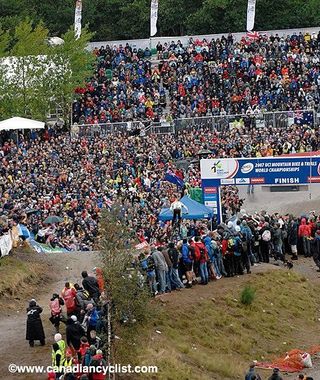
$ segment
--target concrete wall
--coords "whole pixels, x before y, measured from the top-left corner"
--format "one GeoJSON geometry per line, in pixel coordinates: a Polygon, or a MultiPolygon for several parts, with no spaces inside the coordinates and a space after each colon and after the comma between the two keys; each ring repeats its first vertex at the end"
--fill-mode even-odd
{"type": "MultiPolygon", "coordinates": [[[[216,34],[185,36],[161,37],[156,37],[144,39],[123,40],[111,41],[103,41],[91,42],[88,47],[92,50],[96,47],[100,48],[98,47],[109,45],[117,45],[121,44],[124,45],[128,42],[132,47],[145,49],[147,47],[155,47],[159,40],[162,43],[180,40],[183,44],[187,43],[190,37],[197,39],[197,38],[201,39],[205,38],[209,40],[213,38],[220,38],[224,35],[227,36],[228,32],[225,33],[216,34]]],[[[259,31],[259,33],[270,35],[273,34],[279,34],[279,36],[284,36],[291,35],[295,33],[297,34],[301,32],[318,33],[320,29],[320,27],[316,27],[278,30],[266,31],[259,31]]],[[[233,35],[236,40],[240,40],[247,32],[240,32],[238,33],[233,33],[233,35]]]]}

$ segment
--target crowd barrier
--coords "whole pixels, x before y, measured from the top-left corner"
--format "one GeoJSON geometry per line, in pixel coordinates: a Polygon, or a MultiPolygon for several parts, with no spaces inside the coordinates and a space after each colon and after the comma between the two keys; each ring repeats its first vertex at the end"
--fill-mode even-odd
{"type": "Polygon", "coordinates": [[[296,122],[300,122],[312,126],[319,125],[320,115],[313,109],[311,110],[289,111],[282,111],[261,113],[253,115],[240,114],[236,115],[224,115],[208,116],[193,118],[176,119],[172,121],[157,122],[143,121],[91,124],[73,124],[71,128],[71,135],[75,137],[92,137],[105,136],[111,133],[130,133],[135,134],[138,130],[140,135],[159,134],[178,134],[184,131],[199,129],[204,128],[208,128],[213,131],[221,132],[244,125],[260,129],[267,127],[274,127],[280,129],[284,129],[292,125],[296,122]]]}

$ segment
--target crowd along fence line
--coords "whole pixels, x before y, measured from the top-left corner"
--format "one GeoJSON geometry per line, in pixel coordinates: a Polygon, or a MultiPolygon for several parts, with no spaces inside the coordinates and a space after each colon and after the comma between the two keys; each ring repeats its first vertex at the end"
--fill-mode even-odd
{"type": "Polygon", "coordinates": [[[320,121],[320,115],[313,109],[308,110],[292,111],[283,111],[269,112],[250,115],[245,114],[231,115],[221,115],[187,118],[181,118],[170,121],[161,122],[137,121],[91,124],[78,124],[76,123],[71,126],[71,137],[85,137],[106,136],[112,133],[129,133],[133,134],[138,133],[141,135],[160,134],[178,134],[184,131],[193,130],[197,130],[204,128],[214,131],[221,132],[235,128],[243,123],[261,130],[266,127],[274,127],[278,129],[284,129],[292,125],[297,121],[310,125],[310,127],[318,126],[320,121]],[[305,115],[309,115],[308,121],[305,120],[305,115]]]}
{"type": "MultiPolygon", "coordinates": [[[[88,50],[92,50],[95,48],[99,48],[107,45],[112,46],[114,45],[119,46],[120,45],[125,46],[127,42],[131,47],[139,49],[139,48],[144,49],[148,47],[155,48],[158,42],[171,44],[171,41],[176,41],[180,40],[185,46],[192,37],[194,40],[199,39],[201,40],[205,38],[209,41],[213,39],[221,38],[223,36],[228,37],[226,36],[230,33],[227,31],[223,33],[213,34],[194,35],[176,36],[155,37],[142,39],[126,40],[122,40],[100,41],[90,42],[88,45],[88,50]]],[[[285,29],[275,30],[261,31],[257,31],[261,34],[269,35],[273,35],[278,34],[280,37],[290,35],[302,33],[318,33],[320,29],[319,27],[306,27],[308,28],[285,29]]],[[[240,41],[243,36],[247,34],[244,30],[243,32],[238,32],[232,33],[235,40],[240,41]]]]}

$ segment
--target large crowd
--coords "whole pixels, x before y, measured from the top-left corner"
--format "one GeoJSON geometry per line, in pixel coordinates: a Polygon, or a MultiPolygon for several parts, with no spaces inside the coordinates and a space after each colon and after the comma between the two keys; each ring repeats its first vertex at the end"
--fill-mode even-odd
{"type": "Polygon", "coordinates": [[[157,45],[157,61],[152,61],[150,49],[133,49],[129,44],[116,46],[102,46],[93,50],[97,60],[94,76],[86,85],[76,90],[78,96],[73,105],[73,121],[82,124],[94,124],[135,120],[145,120],[158,121],[166,119],[195,117],[232,114],[258,114],[265,111],[315,109],[319,108],[319,54],[320,34],[301,33],[285,36],[274,35],[268,36],[262,35],[257,39],[249,39],[244,36],[240,41],[235,41],[232,35],[225,37],[209,40],[190,39],[188,44],[183,45],[179,40],[157,45]]]}
{"type": "MultiPolygon", "coordinates": [[[[300,217],[263,212],[249,215],[243,210],[237,187],[231,186],[222,187],[222,205],[225,224],[212,221],[179,221],[178,228],[171,222],[159,222],[158,216],[162,207],[169,207],[192,188],[201,186],[199,163],[200,157],[264,157],[320,150],[319,127],[299,123],[282,129],[275,126],[256,128],[250,120],[250,115],[265,111],[284,110],[319,109],[320,67],[319,54],[320,38],[320,35],[261,36],[256,40],[234,41],[232,35],[211,41],[191,39],[186,47],[179,41],[157,46],[158,62],[152,62],[150,50],[134,49],[128,45],[96,48],[97,63],[94,75],[84,88],[76,89],[77,97],[73,105],[73,122],[89,125],[121,121],[142,120],[160,121],[164,118],[182,118],[212,115],[243,114],[248,115],[235,125],[218,131],[208,124],[183,129],[175,134],[159,135],[130,130],[91,136],[76,136],[51,127],[42,132],[20,135],[17,140],[8,133],[0,132],[0,235],[19,223],[25,225],[39,243],[70,250],[93,250],[99,238],[99,219],[104,208],[112,208],[115,203],[121,205],[121,215],[137,239],[147,247],[134,261],[153,297],[229,277],[249,275],[253,266],[272,261],[286,265],[290,270],[299,256],[312,257],[320,272],[320,217],[313,212],[300,217]],[[181,188],[165,180],[168,171],[185,183],[181,188]],[[49,216],[59,217],[59,222],[45,222],[49,216]]],[[[104,299],[103,286],[95,278],[82,272],[82,285],[67,282],[62,292],[53,295],[50,301],[51,321],[55,329],[51,364],[70,366],[75,363],[97,366],[106,365],[102,342],[98,335],[106,331],[105,314],[109,303],[104,299]],[[65,341],[60,333],[61,323],[66,323],[65,341]]],[[[27,312],[27,339],[32,348],[36,339],[44,346],[45,338],[40,316],[43,309],[32,299],[27,312]]],[[[77,373],[62,377],[66,379],[88,379],[85,374],[77,373]]],[[[253,366],[247,375],[250,380],[259,379],[253,366]]],[[[276,371],[271,379],[282,379],[276,371]]],[[[89,379],[104,379],[96,374],[89,379]]],[[[53,380],[59,377],[55,374],[49,374],[53,380]]]]}
{"type": "MultiPolygon", "coordinates": [[[[0,209],[1,215],[7,218],[8,223],[0,223],[2,230],[18,223],[26,225],[39,242],[71,250],[92,250],[97,239],[99,217],[104,207],[112,207],[112,202],[120,202],[123,206],[123,216],[128,222],[141,241],[161,238],[165,235],[170,236],[170,223],[164,225],[156,219],[162,207],[170,205],[177,195],[201,185],[198,157],[200,151],[207,151],[207,157],[220,157],[267,156],[319,150],[319,132],[317,127],[312,128],[304,125],[294,125],[284,131],[269,126],[258,130],[252,127],[243,127],[217,132],[205,127],[197,129],[188,129],[176,135],[133,135],[129,133],[116,133],[103,136],[71,138],[68,133],[62,133],[52,129],[31,139],[21,138],[18,145],[14,140],[6,140],[0,148],[0,209]],[[185,185],[183,189],[179,189],[173,184],[163,181],[168,169],[184,180],[185,185]],[[45,219],[51,215],[59,216],[63,222],[57,224],[45,224],[45,219]],[[190,162],[185,169],[177,169],[179,159],[190,162]]],[[[243,202],[239,197],[237,187],[224,187],[222,193],[223,212],[226,219],[240,210],[243,202]]]]}

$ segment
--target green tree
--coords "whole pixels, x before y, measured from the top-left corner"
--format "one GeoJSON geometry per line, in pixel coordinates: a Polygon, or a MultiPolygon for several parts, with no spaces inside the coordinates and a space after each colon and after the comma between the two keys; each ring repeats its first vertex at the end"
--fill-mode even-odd
{"type": "Polygon", "coordinates": [[[57,46],[49,46],[48,41],[49,31],[41,22],[34,26],[28,18],[18,24],[13,35],[0,31],[0,58],[2,55],[2,62],[0,68],[1,117],[24,116],[45,120],[50,109],[54,108],[58,105],[62,108],[66,121],[69,121],[70,110],[75,88],[84,85],[86,78],[92,75],[92,68],[93,56],[86,48],[92,35],[85,27],[80,38],[75,39],[73,27],[63,35],[64,44],[57,46]]]}

